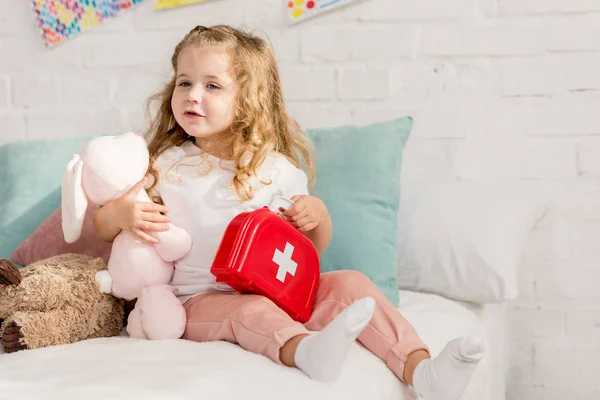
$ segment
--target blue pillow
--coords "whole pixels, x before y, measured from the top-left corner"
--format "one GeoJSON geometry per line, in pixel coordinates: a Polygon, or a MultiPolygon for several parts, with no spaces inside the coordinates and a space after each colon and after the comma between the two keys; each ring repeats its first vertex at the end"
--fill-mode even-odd
{"type": "Polygon", "coordinates": [[[55,210],[60,206],[62,175],[65,168],[72,155],[78,153],[85,143],[91,140],[91,137],[19,142],[0,146],[0,258],[9,258],[16,248],[55,210]]]}
{"type": "Polygon", "coordinates": [[[329,247],[321,256],[321,272],[344,269],[358,270],[370,278],[395,306],[399,305],[397,278],[397,226],[400,191],[400,175],[403,149],[412,129],[413,121],[409,116],[391,121],[364,126],[349,126],[326,129],[309,129],[307,135],[313,143],[316,151],[316,184],[311,193],[322,199],[328,207],[333,225],[333,235],[329,247]]]}

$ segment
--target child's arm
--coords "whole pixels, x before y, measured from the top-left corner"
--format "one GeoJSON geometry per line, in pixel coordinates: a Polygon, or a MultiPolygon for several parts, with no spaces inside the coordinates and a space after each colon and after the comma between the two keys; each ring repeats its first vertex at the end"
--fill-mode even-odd
{"type": "Polygon", "coordinates": [[[313,242],[320,256],[328,247],[331,239],[332,233],[332,226],[331,219],[327,213],[326,218],[322,219],[315,229],[304,233],[307,237],[313,242]]]}
{"type": "Polygon", "coordinates": [[[137,201],[137,195],[144,187],[146,179],[144,178],[130,189],[127,193],[118,199],[110,201],[102,207],[98,209],[94,217],[94,225],[97,235],[105,241],[112,242],[123,229],[136,235],[141,239],[153,243],[157,243],[157,239],[147,233],[146,231],[165,231],[169,229],[168,222],[170,222],[170,218],[159,213],[168,213],[168,208],[159,204],[137,201]]]}
{"type": "Polygon", "coordinates": [[[327,248],[330,242],[332,234],[332,223],[327,209],[323,201],[316,197],[308,195],[296,195],[290,199],[296,203],[284,212],[284,216],[297,228],[307,236],[314,244],[319,254],[322,254],[327,248]]]}
{"type": "Polygon", "coordinates": [[[111,216],[115,214],[115,211],[113,209],[115,206],[115,201],[111,201],[102,207],[98,208],[94,217],[94,227],[97,235],[103,240],[107,242],[111,242],[114,241],[115,237],[120,233],[121,229],[116,220],[111,216]]]}

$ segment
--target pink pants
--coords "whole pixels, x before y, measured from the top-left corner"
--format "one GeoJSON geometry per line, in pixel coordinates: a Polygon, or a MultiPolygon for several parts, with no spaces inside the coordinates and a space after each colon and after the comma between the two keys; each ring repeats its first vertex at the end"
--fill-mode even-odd
{"type": "Polygon", "coordinates": [[[399,379],[403,381],[404,366],[409,354],[417,350],[429,351],[410,324],[366,276],[359,272],[347,270],[325,273],[321,275],[312,316],[306,324],[296,322],[267,298],[259,295],[230,293],[207,293],[190,298],[184,305],[187,316],[187,322],[183,338],[199,342],[216,341],[222,340],[237,344],[249,351],[263,355],[280,364],[280,349],[287,341],[295,336],[321,330],[352,302],[363,297],[370,296],[376,300],[376,310],[369,324],[358,337],[358,341],[376,356],[383,360],[399,379]]]}

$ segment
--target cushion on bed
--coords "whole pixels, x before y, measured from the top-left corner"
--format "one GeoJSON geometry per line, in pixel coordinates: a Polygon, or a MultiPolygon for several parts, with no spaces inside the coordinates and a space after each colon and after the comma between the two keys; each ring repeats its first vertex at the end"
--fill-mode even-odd
{"type": "Polygon", "coordinates": [[[0,258],[9,258],[19,244],[34,232],[42,223],[60,204],[60,188],[63,170],[73,154],[77,152],[91,138],[71,138],[40,141],[17,142],[0,146],[0,258]]]}
{"type": "Polygon", "coordinates": [[[400,190],[400,177],[403,149],[412,129],[413,121],[409,116],[390,121],[363,126],[349,126],[325,129],[312,129],[306,133],[314,144],[316,152],[316,185],[312,193],[323,200],[328,207],[333,225],[333,233],[331,243],[321,258],[322,272],[349,268],[360,271],[370,278],[393,303],[398,307],[397,276],[397,252],[398,213],[400,190]]]}
{"type": "Polygon", "coordinates": [[[478,303],[500,303],[514,298],[518,295],[517,272],[523,250],[532,229],[547,207],[545,197],[522,184],[471,182],[442,182],[433,185],[421,194],[411,193],[403,199],[400,216],[398,280],[400,288],[439,294],[454,299],[478,303]]]}
{"type": "Polygon", "coordinates": [[[90,203],[87,209],[80,238],[75,243],[67,243],[64,239],[61,222],[61,207],[56,210],[35,230],[33,234],[20,244],[11,257],[13,261],[22,265],[27,265],[37,261],[61,254],[69,253],[84,254],[93,257],[100,257],[107,263],[112,247],[112,243],[105,242],[96,235],[93,223],[93,217],[96,210],[96,206],[90,203]]]}

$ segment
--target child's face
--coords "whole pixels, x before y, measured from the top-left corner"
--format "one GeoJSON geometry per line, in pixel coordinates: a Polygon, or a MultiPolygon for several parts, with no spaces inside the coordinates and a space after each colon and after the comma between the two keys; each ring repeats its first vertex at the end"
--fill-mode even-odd
{"type": "Polygon", "coordinates": [[[174,92],[171,101],[171,105],[176,121],[185,131],[189,135],[201,140],[223,132],[233,123],[235,104],[238,88],[230,72],[230,57],[227,51],[218,48],[206,47],[189,47],[181,51],[179,58],[174,92]]]}

